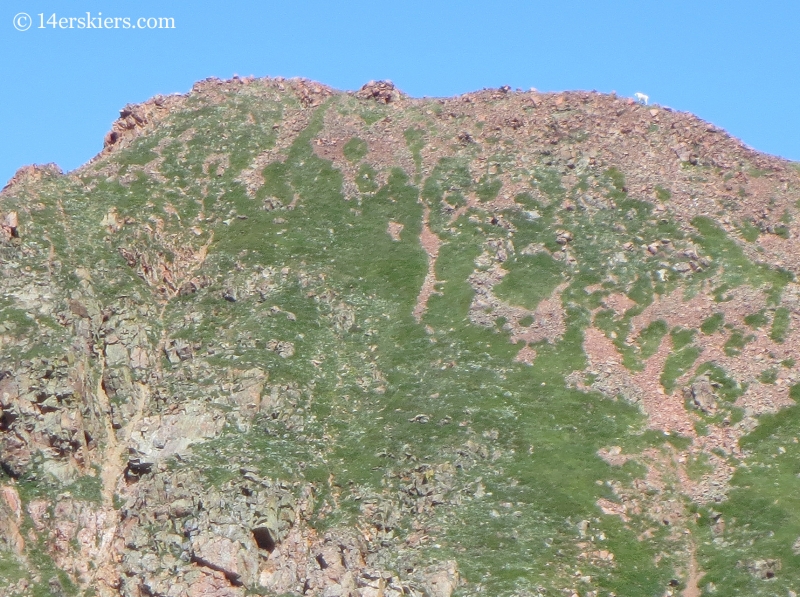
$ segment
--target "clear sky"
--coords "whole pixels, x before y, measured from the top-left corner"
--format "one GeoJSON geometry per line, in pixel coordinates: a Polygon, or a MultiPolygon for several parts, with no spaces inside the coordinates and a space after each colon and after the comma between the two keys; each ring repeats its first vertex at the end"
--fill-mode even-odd
{"type": "Polygon", "coordinates": [[[541,91],[580,89],[631,95],[638,91],[648,94],[652,102],[693,113],[723,128],[756,149],[800,161],[800,3],[795,0],[637,0],[516,0],[403,0],[398,2],[317,0],[196,1],[1,0],[0,19],[0,186],[23,164],[55,162],[68,171],[87,161],[101,149],[103,137],[125,103],[143,101],[156,94],[188,91],[194,81],[212,76],[305,76],[341,89],[356,89],[371,79],[390,79],[411,96],[447,96],[487,87],[537,88],[541,91]],[[96,26],[98,16],[128,18],[132,26],[142,17],[173,17],[175,29],[157,29],[120,29],[77,28],[88,11],[96,26]],[[72,16],[73,29],[52,28],[48,22],[68,25],[72,16]]]}

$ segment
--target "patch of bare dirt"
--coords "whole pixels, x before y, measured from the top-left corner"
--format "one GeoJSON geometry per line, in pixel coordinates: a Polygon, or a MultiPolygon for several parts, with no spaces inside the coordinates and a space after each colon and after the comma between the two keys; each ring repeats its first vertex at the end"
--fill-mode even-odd
{"type": "Polygon", "coordinates": [[[607,308],[613,310],[618,316],[623,314],[637,304],[625,295],[618,293],[607,295],[602,301],[602,305],[607,308]]]}
{"type": "Polygon", "coordinates": [[[695,436],[694,425],[685,407],[683,398],[678,394],[667,395],[660,383],[661,374],[667,357],[672,350],[668,339],[663,341],[655,355],[646,361],[644,370],[640,372],[629,372],[621,362],[621,357],[613,343],[603,332],[592,327],[585,330],[583,347],[589,361],[589,371],[597,376],[592,387],[612,397],[620,395],[627,400],[639,405],[648,418],[648,426],[665,432],[682,434],[691,437],[695,436]]]}
{"type": "Polygon", "coordinates": [[[699,583],[704,575],[704,574],[699,567],[696,558],[696,549],[693,543],[690,552],[686,582],[686,586],[682,594],[682,597],[701,597],[702,591],[699,586],[699,583]]]}
{"type": "Polygon", "coordinates": [[[428,270],[422,286],[418,295],[416,305],[413,311],[414,318],[419,322],[427,308],[427,303],[431,295],[435,293],[436,277],[435,268],[441,241],[431,230],[429,225],[430,209],[426,204],[424,207],[422,229],[420,235],[420,242],[425,251],[428,256],[428,270]]]}
{"type": "Polygon", "coordinates": [[[230,158],[227,153],[212,153],[203,160],[203,174],[210,177],[212,174],[212,166],[213,168],[213,176],[222,176],[231,165],[230,158]]]}
{"type": "MultiPolygon", "coordinates": [[[[633,342],[641,331],[653,321],[664,320],[670,328],[680,327],[698,330],[693,342],[702,352],[693,367],[677,380],[677,385],[686,389],[667,394],[660,382],[666,359],[673,349],[669,334],[664,337],[656,353],[645,361],[643,372],[630,372],[621,364],[621,356],[612,342],[603,332],[590,327],[585,331],[584,348],[590,365],[584,373],[592,373],[594,377],[591,387],[610,397],[619,396],[639,406],[647,417],[647,427],[692,438],[692,443],[683,459],[675,462],[673,473],[684,494],[701,503],[723,500],[734,469],[716,451],[741,457],[738,440],[755,426],[755,415],[776,411],[794,403],[789,396],[789,387],[798,381],[796,372],[783,366],[782,362],[796,352],[800,343],[800,333],[792,315],[792,328],[783,344],[769,337],[769,328],[753,330],[744,321],[744,317],[764,310],[770,312],[764,292],[747,287],[739,287],[729,292],[726,301],[718,302],[704,292],[687,299],[681,290],[659,297],[640,314],[634,317],[628,342],[633,342]],[[706,433],[698,436],[694,427],[701,419],[701,411],[715,412],[718,399],[712,386],[708,384],[705,393],[690,407],[695,386],[686,385],[696,376],[697,367],[708,362],[715,363],[746,390],[734,405],[745,410],[745,419],[733,425],[726,420],[712,424],[705,421],[706,433]],[[715,313],[723,313],[725,323],[747,335],[748,341],[739,353],[727,354],[725,346],[732,332],[724,327],[709,336],[699,331],[700,324],[715,313]],[[711,470],[695,481],[686,474],[686,458],[706,458],[711,470]],[[775,371],[775,383],[764,383],[759,376],[767,369],[775,371]]],[[[570,381],[577,387],[583,387],[582,375],[573,375],[570,381]]],[[[791,284],[784,301],[793,305],[793,289],[791,284]]],[[[600,454],[611,462],[619,461],[620,455],[610,460],[607,454],[600,454]]]]}
{"type": "Polygon", "coordinates": [[[387,227],[387,233],[389,234],[393,241],[401,241],[401,235],[404,225],[398,222],[390,221],[387,227]]]}
{"type": "Polygon", "coordinates": [[[619,517],[622,521],[626,523],[630,521],[628,514],[628,506],[621,503],[617,503],[605,498],[601,498],[597,500],[597,504],[603,514],[619,517]]]}
{"type": "Polygon", "coordinates": [[[695,333],[694,344],[701,348],[701,353],[693,369],[685,374],[678,382],[682,385],[695,374],[696,367],[706,362],[712,362],[723,368],[733,379],[748,386],[747,390],[737,403],[740,407],[748,409],[754,414],[776,411],[794,403],[789,397],[789,387],[798,380],[795,372],[783,366],[782,362],[792,357],[800,347],[800,321],[792,313],[792,324],[785,342],[776,342],[769,337],[770,326],[753,331],[745,322],[743,318],[768,308],[764,292],[744,286],[732,290],[726,295],[729,300],[717,302],[707,294],[699,293],[690,299],[685,300],[682,290],[677,290],[671,294],[658,298],[639,315],[632,319],[631,341],[652,321],[665,320],[670,328],[679,327],[698,329],[704,320],[718,312],[723,314],[725,323],[731,324],[753,338],[741,350],[739,354],[728,355],[725,351],[725,344],[730,336],[725,330],[709,335],[695,333]],[[776,371],[777,378],[775,384],[765,384],[758,380],[762,372],[770,368],[776,371]]]}
{"type": "Polygon", "coordinates": [[[412,155],[403,138],[404,122],[402,118],[382,119],[367,126],[362,117],[356,113],[343,113],[337,110],[329,110],[325,113],[323,129],[312,145],[316,154],[324,159],[332,161],[343,177],[343,193],[347,199],[355,199],[360,195],[356,178],[362,173],[362,167],[369,166],[376,174],[375,183],[380,186],[384,185],[392,168],[400,168],[410,176],[414,173],[415,167],[412,155]],[[344,157],[344,146],[355,137],[367,143],[367,154],[358,160],[351,161],[344,157]]]}
{"type": "Polygon", "coordinates": [[[525,344],[520,350],[515,357],[515,362],[519,362],[523,363],[527,365],[532,365],[535,359],[536,355],[536,351],[529,346],[525,344]]]}

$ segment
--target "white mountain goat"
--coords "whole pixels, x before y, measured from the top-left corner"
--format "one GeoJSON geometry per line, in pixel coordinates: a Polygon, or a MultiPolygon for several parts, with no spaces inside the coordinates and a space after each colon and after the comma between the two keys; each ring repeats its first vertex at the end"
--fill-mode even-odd
{"type": "Polygon", "coordinates": [[[645,105],[647,105],[649,100],[648,96],[642,93],[638,92],[636,92],[633,96],[637,99],[636,100],[645,105]]]}

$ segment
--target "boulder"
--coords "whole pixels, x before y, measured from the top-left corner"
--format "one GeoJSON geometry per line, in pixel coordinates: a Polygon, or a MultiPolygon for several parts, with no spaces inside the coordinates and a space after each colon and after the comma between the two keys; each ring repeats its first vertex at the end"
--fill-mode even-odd
{"type": "Polygon", "coordinates": [[[702,375],[697,378],[692,384],[684,389],[684,397],[696,408],[706,414],[713,415],[717,409],[717,399],[715,392],[714,385],[708,376],[702,375]]]}
{"type": "Polygon", "coordinates": [[[192,539],[192,560],[200,565],[223,573],[230,582],[235,585],[253,586],[258,569],[258,552],[255,545],[244,545],[238,541],[206,531],[192,539]]]}

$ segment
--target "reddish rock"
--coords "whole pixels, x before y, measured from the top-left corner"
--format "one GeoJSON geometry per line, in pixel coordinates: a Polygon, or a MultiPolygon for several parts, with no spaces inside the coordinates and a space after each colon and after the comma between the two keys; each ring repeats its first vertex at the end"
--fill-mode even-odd
{"type": "Polygon", "coordinates": [[[388,104],[400,99],[404,94],[390,81],[384,80],[382,81],[371,81],[366,84],[356,93],[356,97],[363,99],[369,99],[377,101],[384,104],[388,104]]]}
{"type": "MultiPolygon", "coordinates": [[[[197,574],[186,579],[189,580],[188,587],[180,587],[181,590],[175,592],[174,597],[242,597],[244,594],[244,588],[232,586],[223,573],[218,571],[203,569],[197,574]]],[[[173,596],[172,590],[169,596],[173,596]]]]}
{"type": "Polygon", "coordinates": [[[63,172],[60,167],[53,163],[43,164],[44,165],[36,164],[27,165],[20,168],[16,172],[0,192],[11,190],[18,185],[25,183],[29,183],[36,182],[47,176],[62,176],[63,172]]]}
{"type": "Polygon", "coordinates": [[[24,553],[25,542],[20,532],[19,526],[22,521],[22,507],[20,498],[15,488],[11,486],[2,486],[0,489],[0,503],[0,546],[4,543],[16,554],[20,556],[24,553]]]}
{"type": "Polygon", "coordinates": [[[193,559],[198,564],[223,573],[226,578],[235,584],[242,584],[246,586],[252,586],[255,580],[258,564],[258,552],[254,545],[244,546],[239,542],[218,535],[202,534],[194,540],[192,545],[193,559]]]}

